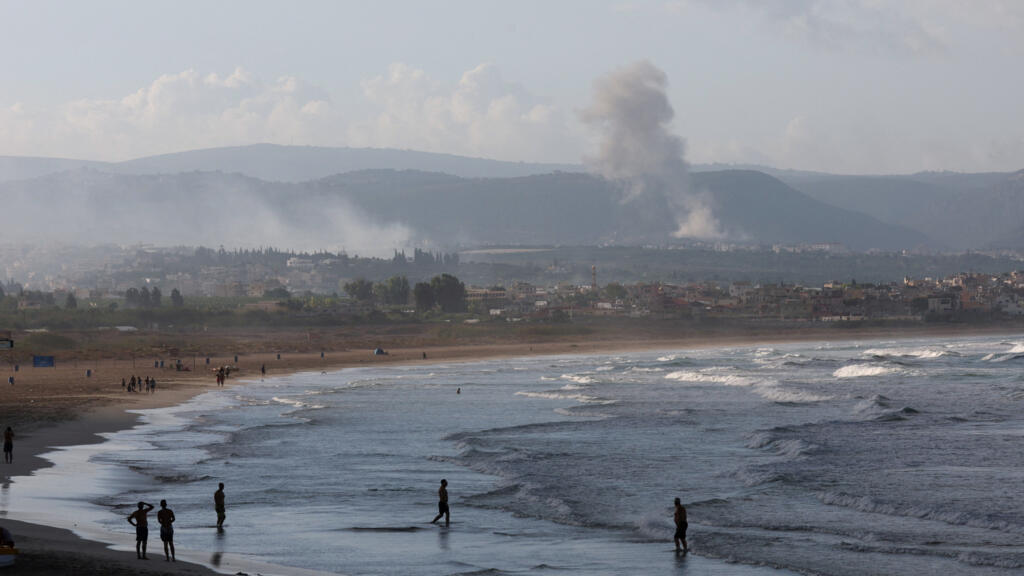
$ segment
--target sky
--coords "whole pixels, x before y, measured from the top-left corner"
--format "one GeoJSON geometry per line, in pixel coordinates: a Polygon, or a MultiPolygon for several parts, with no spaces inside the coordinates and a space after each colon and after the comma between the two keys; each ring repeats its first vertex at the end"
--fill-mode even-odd
{"type": "Polygon", "coordinates": [[[184,150],[261,142],[300,145],[403,148],[516,161],[576,163],[593,153],[601,137],[583,118],[601,78],[641,63],[664,73],[672,133],[683,139],[686,162],[727,163],[846,173],[908,173],[926,170],[1005,171],[1024,169],[1024,2],[1013,0],[708,0],[605,2],[596,0],[416,1],[103,1],[0,0],[0,155],[61,157],[113,161],[184,150]]]}

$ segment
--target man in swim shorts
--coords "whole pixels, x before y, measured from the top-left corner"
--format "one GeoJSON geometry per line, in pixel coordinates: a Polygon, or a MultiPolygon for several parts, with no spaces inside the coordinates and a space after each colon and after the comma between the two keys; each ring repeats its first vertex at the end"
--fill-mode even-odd
{"type": "Polygon", "coordinates": [[[128,516],[127,521],[131,524],[136,527],[136,547],[138,559],[147,559],[146,554],[146,550],[148,538],[148,524],[147,513],[155,508],[150,504],[140,501],[138,504],[138,509],[128,516]]]}
{"type": "Polygon", "coordinates": [[[439,503],[438,507],[439,511],[438,515],[430,522],[435,524],[443,515],[445,518],[445,526],[448,527],[450,523],[450,513],[448,503],[447,483],[446,479],[441,479],[441,485],[438,492],[439,498],[439,503]]]}
{"type": "Polygon", "coordinates": [[[175,519],[173,511],[167,507],[166,500],[160,500],[161,509],[158,511],[157,518],[160,525],[160,537],[163,543],[166,561],[175,561],[175,553],[173,541],[173,523],[175,519]]]}
{"type": "Polygon", "coordinates": [[[675,507],[674,518],[676,529],[674,539],[676,551],[688,552],[688,548],[686,540],[686,534],[688,526],[686,509],[681,503],[680,498],[675,498],[674,503],[675,507]]]}
{"type": "Polygon", "coordinates": [[[218,530],[223,530],[223,523],[226,517],[224,486],[224,484],[219,482],[219,489],[214,493],[215,510],[217,514],[217,526],[218,530]]]}

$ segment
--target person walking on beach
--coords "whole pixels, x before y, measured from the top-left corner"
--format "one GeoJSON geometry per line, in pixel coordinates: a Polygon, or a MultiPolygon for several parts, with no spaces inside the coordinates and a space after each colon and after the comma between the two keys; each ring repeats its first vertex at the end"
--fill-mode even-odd
{"type": "Polygon", "coordinates": [[[163,543],[166,561],[175,561],[175,553],[173,539],[173,523],[175,519],[173,511],[167,507],[166,499],[160,501],[161,508],[157,514],[157,518],[160,525],[160,537],[163,543]]]}
{"type": "Polygon", "coordinates": [[[438,491],[439,501],[438,507],[439,511],[438,515],[430,523],[436,523],[443,515],[445,518],[445,526],[448,527],[450,523],[450,512],[448,502],[447,481],[446,479],[442,479],[440,483],[440,487],[438,491]]]}
{"type": "Polygon", "coordinates": [[[127,521],[131,524],[136,527],[136,547],[138,559],[147,559],[146,552],[148,537],[148,521],[147,516],[148,512],[154,509],[153,505],[140,501],[138,504],[138,509],[128,516],[127,521]]]}
{"type": "Polygon", "coordinates": [[[263,379],[265,377],[266,373],[266,369],[265,364],[262,364],[261,367],[261,379],[263,379]]]}
{"type": "Polygon", "coordinates": [[[674,501],[675,508],[674,515],[674,521],[676,528],[674,539],[676,551],[688,552],[688,548],[686,540],[686,534],[688,526],[686,509],[681,503],[680,498],[676,497],[674,501]]]}
{"type": "Polygon", "coordinates": [[[4,432],[4,463],[13,464],[13,443],[14,433],[11,427],[9,425],[4,432]]]}
{"type": "Polygon", "coordinates": [[[219,482],[219,487],[214,496],[215,510],[217,514],[217,530],[223,530],[223,523],[226,517],[225,508],[225,503],[224,484],[219,482]]]}

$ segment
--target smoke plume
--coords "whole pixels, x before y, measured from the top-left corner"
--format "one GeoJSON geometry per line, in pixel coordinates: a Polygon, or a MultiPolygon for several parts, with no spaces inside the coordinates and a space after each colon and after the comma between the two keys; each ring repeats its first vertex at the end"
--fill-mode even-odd
{"type": "Polygon", "coordinates": [[[592,170],[607,179],[623,184],[625,190],[624,203],[650,196],[662,200],[672,212],[677,226],[672,236],[706,239],[723,237],[723,233],[706,198],[690,190],[688,167],[684,159],[684,140],[671,132],[669,126],[674,116],[674,111],[666,96],[667,80],[665,73],[646,60],[613,71],[594,82],[592,103],[581,114],[581,120],[599,135],[598,155],[584,159],[592,170]]]}

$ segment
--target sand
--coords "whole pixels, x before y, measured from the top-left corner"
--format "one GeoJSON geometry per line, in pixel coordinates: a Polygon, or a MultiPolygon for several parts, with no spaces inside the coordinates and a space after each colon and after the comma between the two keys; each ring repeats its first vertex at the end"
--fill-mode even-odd
{"type": "MultiPolygon", "coordinates": [[[[131,428],[138,418],[126,410],[173,406],[217,386],[212,368],[223,365],[237,366],[227,385],[261,377],[260,367],[265,365],[267,378],[300,371],[319,371],[387,364],[471,361],[502,357],[627,352],[631,350],[675,350],[710,346],[747,345],[800,340],[888,339],[963,332],[961,327],[934,330],[907,330],[896,333],[890,330],[794,331],[767,334],[695,335],[683,338],[658,339],[632,333],[623,337],[529,342],[464,344],[448,346],[423,346],[389,349],[387,355],[374,355],[370,349],[318,352],[254,353],[240,355],[236,364],[233,356],[211,356],[209,365],[203,356],[185,364],[189,371],[153,367],[153,361],[85,358],[60,363],[56,368],[21,368],[17,373],[8,371],[0,382],[0,427],[13,426],[15,434],[14,464],[0,464],[2,477],[24,476],[50,463],[38,456],[56,446],[78,445],[102,440],[97,434],[131,428]],[[124,392],[120,381],[133,375],[157,378],[157,391],[153,394],[124,392]],[[15,375],[15,385],[6,385],[6,375],[15,375]]],[[[0,518],[0,524],[13,533],[21,554],[15,567],[4,569],[4,574],[62,575],[69,574],[217,574],[213,570],[187,562],[165,563],[159,538],[150,538],[150,561],[137,560],[134,553],[110,550],[104,544],[83,540],[66,530],[0,518]]]]}

